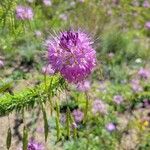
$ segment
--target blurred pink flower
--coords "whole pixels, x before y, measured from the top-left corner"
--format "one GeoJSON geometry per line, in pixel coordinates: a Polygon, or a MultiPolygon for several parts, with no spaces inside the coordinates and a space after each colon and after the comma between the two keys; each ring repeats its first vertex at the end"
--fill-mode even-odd
{"type": "Polygon", "coordinates": [[[138,71],[138,75],[142,78],[147,79],[150,77],[150,70],[142,68],[138,71]]]}
{"type": "Polygon", "coordinates": [[[16,7],[16,15],[17,19],[24,20],[32,20],[34,15],[33,12],[32,8],[30,7],[28,7],[20,5],[16,7]]]}
{"type": "Polygon", "coordinates": [[[42,36],[42,32],[38,30],[36,31],[35,32],[35,36],[38,38],[42,36]]]}
{"type": "Polygon", "coordinates": [[[113,99],[114,102],[119,105],[120,104],[123,102],[123,97],[120,95],[115,95],[113,99]]]}
{"type": "Polygon", "coordinates": [[[75,109],[72,114],[73,114],[75,122],[78,123],[82,121],[84,116],[84,114],[81,110],[77,109],[75,109]]]}
{"type": "Polygon", "coordinates": [[[51,0],[43,0],[44,5],[47,6],[51,6],[52,4],[51,0]]]}
{"type": "Polygon", "coordinates": [[[143,91],[143,89],[140,84],[139,80],[135,79],[134,78],[131,82],[131,87],[134,92],[139,92],[143,91]]]}
{"type": "Polygon", "coordinates": [[[68,17],[66,14],[61,14],[60,13],[59,18],[65,21],[67,21],[68,17]]]}
{"type": "Polygon", "coordinates": [[[93,102],[92,112],[95,114],[98,113],[103,114],[107,114],[107,105],[102,102],[101,100],[97,99],[93,102]]]}
{"type": "Polygon", "coordinates": [[[78,84],[77,87],[78,91],[84,92],[89,90],[90,88],[90,81],[86,81],[88,80],[84,81],[78,84]]]}
{"type": "Polygon", "coordinates": [[[106,125],[106,129],[111,132],[115,130],[116,129],[116,125],[115,127],[114,123],[109,123],[106,125]]]}
{"type": "Polygon", "coordinates": [[[145,28],[150,29],[150,21],[149,21],[145,23],[145,28]]]}
{"type": "Polygon", "coordinates": [[[42,69],[42,73],[44,74],[53,75],[55,72],[51,67],[50,63],[48,66],[44,66],[42,69]]]}
{"type": "Polygon", "coordinates": [[[145,0],[143,4],[143,7],[148,8],[150,8],[150,2],[147,1],[149,0],[145,0]]]}

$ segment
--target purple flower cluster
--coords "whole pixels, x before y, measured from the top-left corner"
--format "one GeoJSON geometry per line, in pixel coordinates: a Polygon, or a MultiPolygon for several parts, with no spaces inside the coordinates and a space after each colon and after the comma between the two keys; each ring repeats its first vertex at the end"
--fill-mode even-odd
{"type": "Polygon", "coordinates": [[[114,102],[119,105],[120,104],[123,102],[123,97],[120,95],[115,95],[113,99],[114,102]]]}
{"type": "Polygon", "coordinates": [[[80,123],[83,119],[84,118],[84,114],[81,110],[77,109],[75,109],[72,113],[75,121],[76,123],[80,123]]]}
{"type": "Polygon", "coordinates": [[[16,11],[16,15],[17,19],[24,20],[32,20],[33,18],[33,12],[32,8],[24,6],[20,6],[22,5],[18,6],[17,5],[16,11]]]}
{"type": "Polygon", "coordinates": [[[44,150],[44,146],[40,143],[37,142],[33,139],[31,139],[28,144],[28,150],[44,150]]]}
{"type": "Polygon", "coordinates": [[[94,114],[98,113],[103,114],[107,114],[107,105],[102,102],[101,100],[97,99],[93,102],[93,105],[92,110],[94,114]]]}
{"type": "Polygon", "coordinates": [[[63,77],[69,82],[76,83],[83,81],[92,71],[96,64],[96,52],[93,48],[92,45],[93,43],[90,38],[85,33],[80,31],[80,30],[75,31],[73,30],[68,30],[70,31],[61,32],[58,36],[46,41],[46,45],[48,50],[48,56],[49,62],[52,66],[52,70],[53,68],[56,72],[60,72],[63,77]]]}

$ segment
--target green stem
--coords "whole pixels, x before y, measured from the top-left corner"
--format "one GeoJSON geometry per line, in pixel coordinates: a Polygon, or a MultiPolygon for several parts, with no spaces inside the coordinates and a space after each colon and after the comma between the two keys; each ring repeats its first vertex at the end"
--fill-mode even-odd
{"type": "Polygon", "coordinates": [[[89,100],[88,95],[86,91],[85,93],[86,98],[86,102],[84,114],[84,124],[87,120],[88,114],[89,100]]]}
{"type": "Polygon", "coordinates": [[[60,121],[60,110],[58,102],[56,100],[56,122],[57,136],[57,140],[60,140],[61,135],[60,130],[60,124],[59,119],[60,121]]]}
{"type": "Polygon", "coordinates": [[[70,114],[69,116],[70,112],[69,107],[67,107],[67,136],[69,140],[70,136],[70,120],[69,122],[70,118],[69,120],[70,116],[70,114]]]}

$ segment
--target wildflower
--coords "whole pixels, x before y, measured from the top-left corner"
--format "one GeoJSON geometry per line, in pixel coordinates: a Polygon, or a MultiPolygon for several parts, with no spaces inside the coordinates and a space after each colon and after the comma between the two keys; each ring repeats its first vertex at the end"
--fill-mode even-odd
{"type": "Polygon", "coordinates": [[[72,114],[73,114],[74,119],[76,123],[79,123],[83,120],[84,114],[81,110],[77,109],[75,109],[72,114]]]}
{"type": "Polygon", "coordinates": [[[78,127],[76,123],[74,121],[72,124],[72,128],[74,129],[78,127]]]}
{"type": "Polygon", "coordinates": [[[49,65],[42,68],[42,73],[45,74],[52,75],[56,72],[51,68],[51,65],[49,65]]]}
{"type": "Polygon", "coordinates": [[[150,21],[149,21],[145,23],[145,28],[150,29],[150,21]]]}
{"type": "Polygon", "coordinates": [[[33,18],[33,13],[32,8],[23,6],[19,5],[21,6],[17,6],[16,11],[16,15],[17,19],[24,20],[32,20],[33,18]]]}
{"type": "Polygon", "coordinates": [[[142,78],[146,79],[150,77],[150,71],[146,69],[142,68],[141,68],[138,73],[138,75],[142,78]]]}
{"type": "Polygon", "coordinates": [[[150,8],[150,2],[149,4],[148,0],[145,0],[143,4],[143,7],[148,8],[150,8]]]}
{"type": "Polygon", "coordinates": [[[101,100],[97,99],[93,102],[93,106],[92,110],[94,114],[98,113],[103,114],[107,114],[107,105],[102,102],[101,100]]]}
{"type": "Polygon", "coordinates": [[[44,146],[40,143],[37,142],[33,139],[31,139],[28,144],[28,150],[44,150],[44,146]]]}
{"type": "Polygon", "coordinates": [[[86,80],[86,81],[83,82],[78,84],[77,89],[82,92],[88,91],[90,88],[90,82],[86,80]]]}
{"type": "Polygon", "coordinates": [[[51,6],[52,4],[51,0],[43,0],[44,5],[47,6],[51,6]]]}
{"type": "Polygon", "coordinates": [[[0,68],[4,67],[4,63],[1,59],[0,62],[0,68]]]}
{"type": "Polygon", "coordinates": [[[143,91],[143,89],[140,85],[139,80],[133,79],[131,82],[131,87],[134,92],[139,92],[143,91]]]}
{"type": "Polygon", "coordinates": [[[113,99],[114,102],[119,105],[120,104],[123,102],[123,97],[120,95],[115,95],[113,99]]]}
{"type": "Polygon", "coordinates": [[[79,30],[76,31],[72,30],[68,30],[70,31],[61,32],[58,36],[53,38],[54,39],[48,40],[46,41],[46,45],[47,45],[49,62],[52,66],[52,69],[56,70],[56,72],[60,72],[63,77],[69,82],[76,83],[83,81],[92,71],[96,64],[96,52],[93,48],[92,45],[93,43],[88,35],[83,32],[82,32],[79,30]]]}
{"type": "Polygon", "coordinates": [[[36,32],[35,30],[35,36],[38,38],[42,36],[42,35],[41,31],[37,30],[36,32]]]}
{"type": "Polygon", "coordinates": [[[144,99],[143,102],[143,107],[150,108],[150,100],[146,99],[144,99]]]}
{"type": "Polygon", "coordinates": [[[106,125],[106,129],[111,132],[115,130],[116,128],[115,124],[113,123],[109,123],[106,125]]]}
{"type": "Polygon", "coordinates": [[[67,21],[68,18],[66,14],[61,14],[60,13],[59,18],[65,21],[67,21]]]}

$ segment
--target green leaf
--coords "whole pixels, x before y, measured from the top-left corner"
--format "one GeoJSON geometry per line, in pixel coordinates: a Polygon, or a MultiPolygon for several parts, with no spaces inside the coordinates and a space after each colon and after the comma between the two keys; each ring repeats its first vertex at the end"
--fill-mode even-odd
{"type": "Polygon", "coordinates": [[[11,143],[12,133],[11,132],[11,128],[9,126],[7,133],[6,145],[8,150],[10,149],[11,143]]]}

